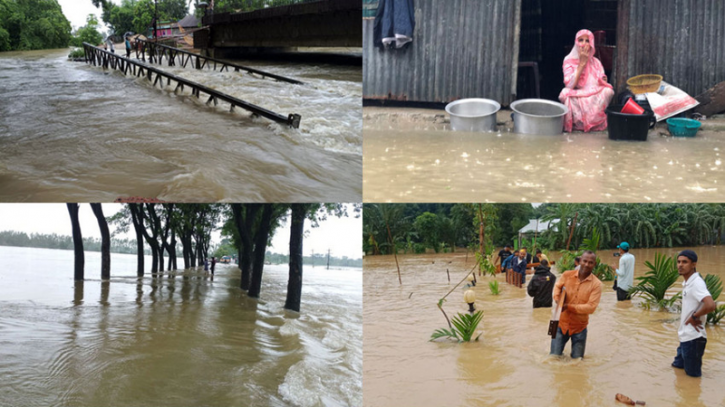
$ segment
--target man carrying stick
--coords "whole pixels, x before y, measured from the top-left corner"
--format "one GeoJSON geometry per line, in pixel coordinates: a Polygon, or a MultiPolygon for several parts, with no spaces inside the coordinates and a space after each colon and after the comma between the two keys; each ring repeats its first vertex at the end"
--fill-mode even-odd
{"type": "Polygon", "coordinates": [[[562,355],[564,347],[571,337],[572,343],[571,358],[583,358],[585,351],[589,315],[595,311],[600,302],[602,286],[601,281],[591,273],[596,263],[596,254],[591,251],[585,251],[581,257],[581,262],[579,270],[571,270],[564,272],[554,286],[553,298],[558,304],[562,295],[562,288],[566,289],[566,296],[556,334],[551,341],[550,355],[562,355]]]}

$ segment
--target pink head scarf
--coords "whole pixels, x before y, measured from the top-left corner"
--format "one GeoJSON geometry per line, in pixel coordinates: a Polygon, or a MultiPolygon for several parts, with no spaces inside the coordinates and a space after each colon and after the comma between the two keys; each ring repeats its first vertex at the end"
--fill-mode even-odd
{"type": "Polygon", "coordinates": [[[613,87],[604,80],[605,74],[603,67],[600,61],[593,56],[596,52],[594,36],[591,31],[584,29],[577,32],[573,49],[565,58],[563,63],[564,79],[565,84],[569,87],[579,63],[579,47],[577,43],[579,38],[584,35],[588,36],[591,49],[589,60],[582,71],[577,84],[577,88],[583,88],[591,85],[588,78],[596,78],[593,84],[597,86],[603,86],[612,89],[613,87]]]}

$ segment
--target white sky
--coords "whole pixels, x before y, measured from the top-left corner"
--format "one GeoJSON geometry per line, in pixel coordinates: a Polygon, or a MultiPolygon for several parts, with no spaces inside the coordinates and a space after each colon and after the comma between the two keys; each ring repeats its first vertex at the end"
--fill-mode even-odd
{"type": "MultiPolygon", "coordinates": [[[[350,207],[348,218],[338,218],[330,216],[316,228],[309,227],[309,222],[306,222],[306,236],[303,243],[304,255],[308,256],[312,253],[326,253],[329,247],[332,256],[339,257],[362,258],[362,218],[354,218],[350,207]]],[[[72,232],[67,206],[63,203],[37,204],[0,204],[0,231],[9,230],[31,233],[57,234],[70,236],[72,232]]],[[[79,213],[82,236],[101,238],[97,222],[89,204],[82,204],[79,213]]],[[[285,222],[276,232],[269,250],[276,253],[289,254],[289,222],[285,222]]],[[[102,204],[103,211],[106,218],[121,210],[121,204],[102,204]]],[[[212,234],[212,242],[217,243],[222,239],[218,231],[212,234]]],[[[135,239],[135,234],[131,227],[131,232],[117,237],[135,239]]]]}
{"type": "MultiPolygon", "coordinates": [[[[89,14],[94,14],[100,23],[103,31],[107,31],[108,29],[101,19],[102,10],[93,6],[91,0],[58,0],[63,12],[63,13],[70,22],[73,28],[76,29],[86,24],[86,19],[89,14]]],[[[116,4],[121,4],[121,0],[110,0],[116,4]]],[[[193,9],[192,5],[189,9],[193,9]]]]}

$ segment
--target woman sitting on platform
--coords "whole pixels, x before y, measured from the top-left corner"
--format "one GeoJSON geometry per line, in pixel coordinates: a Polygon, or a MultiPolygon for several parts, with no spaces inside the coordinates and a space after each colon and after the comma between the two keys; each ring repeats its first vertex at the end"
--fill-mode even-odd
{"type": "Polygon", "coordinates": [[[575,44],[572,50],[564,60],[563,65],[564,82],[566,86],[560,93],[559,98],[562,104],[566,105],[569,111],[565,117],[564,130],[568,132],[575,130],[587,132],[592,131],[604,131],[607,127],[607,117],[605,111],[614,94],[613,88],[608,82],[601,62],[593,56],[595,52],[594,35],[588,30],[580,30],[576,35],[575,44]]]}

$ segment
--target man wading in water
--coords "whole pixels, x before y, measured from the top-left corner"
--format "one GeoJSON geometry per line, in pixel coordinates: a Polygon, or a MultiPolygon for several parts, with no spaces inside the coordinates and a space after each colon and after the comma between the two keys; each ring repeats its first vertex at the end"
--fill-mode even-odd
{"type": "Polygon", "coordinates": [[[688,376],[697,377],[701,376],[702,359],[707,342],[705,329],[701,318],[716,309],[716,305],[706,286],[705,282],[696,270],[696,266],[698,258],[695,252],[691,250],[684,250],[677,256],[677,267],[679,275],[684,277],[682,296],[682,304],[680,325],[678,332],[680,344],[677,350],[677,354],[672,364],[674,368],[683,368],[688,376]]]}
{"type": "Polygon", "coordinates": [[[584,251],[581,257],[581,262],[579,270],[571,270],[564,272],[554,286],[554,300],[559,303],[564,287],[566,294],[556,335],[551,341],[550,355],[562,355],[564,348],[570,337],[572,341],[571,358],[583,358],[585,351],[589,315],[595,311],[600,301],[602,283],[592,272],[596,262],[596,254],[591,251],[584,251]]]}

